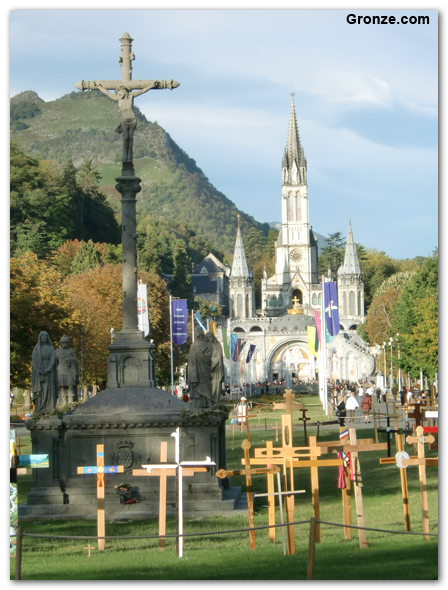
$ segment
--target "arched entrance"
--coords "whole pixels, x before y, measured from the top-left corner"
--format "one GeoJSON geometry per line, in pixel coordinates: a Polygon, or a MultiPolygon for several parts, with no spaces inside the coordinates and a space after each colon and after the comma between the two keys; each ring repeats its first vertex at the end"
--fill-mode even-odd
{"type": "Polygon", "coordinates": [[[267,364],[267,368],[268,378],[277,379],[286,379],[290,376],[293,380],[298,379],[302,381],[306,379],[310,379],[314,378],[317,365],[314,360],[314,357],[309,354],[307,342],[294,341],[281,344],[272,354],[267,364]]]}

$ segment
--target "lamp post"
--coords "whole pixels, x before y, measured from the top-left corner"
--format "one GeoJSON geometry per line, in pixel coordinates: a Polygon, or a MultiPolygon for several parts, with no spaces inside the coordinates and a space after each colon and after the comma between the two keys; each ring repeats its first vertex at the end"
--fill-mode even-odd
{"type": "Polygon", "coordinates": [[[396,334],[397,338],[398,351],[399,369],[399,373],[398,377],[399,381],[399,391],[401,391],[402,387],[401,379],[401,375],[400,356],[400,346],[398,338],[401,335],[398,333],[396,334]]]}
{"type": "Polygon", "coordinates": [[[386,353],[386,349],[387,345],[385,341],[383,342],[384,356],[384,386],[387,390],[387,367],[386,360],[387,356],[386,353]]]}
{"type": "Polygon", "coordinates": [[[392,392],[393,384],[393,338],[390,338],[389,344],[391,348],[391,375],[390,386],[392,392]]]}

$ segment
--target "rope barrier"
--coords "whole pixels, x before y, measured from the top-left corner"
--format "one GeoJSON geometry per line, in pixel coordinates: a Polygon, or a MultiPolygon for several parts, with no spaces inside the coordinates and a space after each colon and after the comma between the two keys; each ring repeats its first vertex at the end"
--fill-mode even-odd
{"type": "Polygon", "coordinates": [[[40,538],[67,539],[83,539],[87,540],[98,539],[147,539],[170,538],[185,537],[204,536],[217,535],[230,533],[245,532],[273,528],[303,524],[309,524],[309,519],[304,521],[297,521],[289,523],[270,525],[264,525],[250,528],[234,529],[220,531],[200,533],[185,533],[181,535],[177,534],[152,535],[146,536],[112,536],[114,537],[83,536],[46,535],[27,533],[22,533],[22,536],[40,538]]]}
{"type": "MultiPolygon", "coordinates": [[[[175,534],[154,535],[142,536],[115,536],[111,537],[85,536],[48,535],[26,533],[22,533],[22,537],[65,539],[77,539],[82,540],[103,539],[157,539],[161,537],[166,538],[188,537],[217,535],[233,533],[244,532],[297,525],[305,524],[309,524],[311,520],[307,520],[273,525],[265,525],[249,528],[233,529],[211,532],[175,534]]],[[[392,534],[417,535],[428,535],[438,537],[438,533],[424,533],[404,531],[395,531],[384,529],[380,529],[365,527],[361,527],[354,525],[335,523],[315,519],[317,523],[338,527],[358,529],[376,532],[380,532],[392,534]]]]}
{"type": "Polygon", "coordinates": [[[424,533],[405,531],[394,531],[382,529],[378,529],[365,527],[360,527],[355,525],[332,523],[324,521],[316,520],[317,523],[330,525],[333,526],[345,528],[351,528],[364,530],[377,532],[381,532],[393,534],[417,535],[424,536],[429,535],[438,537],[438,533],[424,533]]]}

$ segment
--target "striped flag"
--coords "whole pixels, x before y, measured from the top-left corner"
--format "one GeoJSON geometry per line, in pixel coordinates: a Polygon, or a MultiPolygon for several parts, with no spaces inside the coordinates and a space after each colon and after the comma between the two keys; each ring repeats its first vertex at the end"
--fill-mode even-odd
{"type": "Polygon", "coordinates": [[[311,326],[307,326],[308,338],[308,347],[310,355],[312,355],[317,359],[319,354],[318,349],[319,351],[319,341],[317,337],[317,332],[316,327],[311,326]]]}
{"type": "Polygon", "coordinates": [[[234,352],[232,359],[234,362],[238,362],[241,351],[241,340],[242,339],[238,338],[237,339],[234,352]]]}
{"type": "Polygon", "coordinates": [[[230,358],[230,354],[227,337],[227,328],[222,328],[222,335],[224,354],[226,359],[228,359],[230,358]]]}

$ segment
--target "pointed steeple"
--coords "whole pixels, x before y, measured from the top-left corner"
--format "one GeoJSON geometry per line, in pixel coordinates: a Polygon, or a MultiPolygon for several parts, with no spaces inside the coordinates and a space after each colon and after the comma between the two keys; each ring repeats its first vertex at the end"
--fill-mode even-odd
{"type": "Polygon", "coordinates": [[[283,184],[306,184],[306,160],[301,144],[294,103],[294,93],[292,93],[291,105],[288,132],[287,142],[282,163],[283,173],[283,184]]]}
{"type": "Polygon", "coordinates": [[[351,220],[349,222],[349,227],[345,253],[344,264],[339,268],[338,274],[342,271],[343,274],[360,274],[361,272],[355,244],[352,231],[351,220]]]}
{"type": "Polygon", "coordinates": [[[232,267],[231,276],[233,278],[246,278],[251,276],[249,269],[247,264],[242,236],[241,231],[239,225],[239,214],[238,216],[238,225],[237,234],[232,267]]]}

